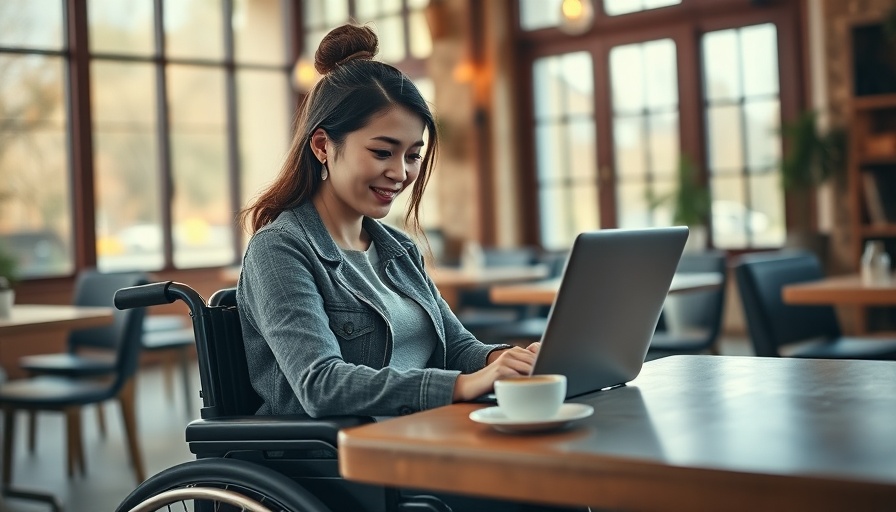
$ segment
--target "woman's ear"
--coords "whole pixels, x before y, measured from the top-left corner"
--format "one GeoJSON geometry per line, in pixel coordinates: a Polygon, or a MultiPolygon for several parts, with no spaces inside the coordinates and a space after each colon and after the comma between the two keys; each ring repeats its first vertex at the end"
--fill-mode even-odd
{"type": "Polygon", "coordinates": [[[312,134],[310,142],[311,149],[316,157],[321,162],[326,162],[327,158],[327,147],[328,137],[325,131],[321,128],[317,128],[312,134]]]}

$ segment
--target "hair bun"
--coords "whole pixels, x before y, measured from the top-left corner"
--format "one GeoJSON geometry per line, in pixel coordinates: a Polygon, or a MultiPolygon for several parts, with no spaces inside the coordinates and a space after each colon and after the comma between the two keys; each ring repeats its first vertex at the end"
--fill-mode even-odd
{"type": "Polygon", "coordinates": [[[322,40],[315,54],[315,68],[322,76],[332,71],[338,66],[351,60],[358,59],[370,60],[376,55],[378,48],[378,39],[373,30],[366,26],[346,24],[331,30],[322,40]]]}

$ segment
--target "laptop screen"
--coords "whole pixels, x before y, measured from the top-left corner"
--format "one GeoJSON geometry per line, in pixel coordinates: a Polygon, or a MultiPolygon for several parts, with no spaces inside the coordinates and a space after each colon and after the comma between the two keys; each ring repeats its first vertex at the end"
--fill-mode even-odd
{"type": "Polygon", "coordinates": [[[559,290],[550,312],[541,347],[533,369],[534,374],[562,374],[567,376],[567,398],[625,383],[635,378],[640,371],[688,235],[688,227],[680,226],[664,228],[602,230],[582,233],[576,238],[564,271],[559,290]]]}

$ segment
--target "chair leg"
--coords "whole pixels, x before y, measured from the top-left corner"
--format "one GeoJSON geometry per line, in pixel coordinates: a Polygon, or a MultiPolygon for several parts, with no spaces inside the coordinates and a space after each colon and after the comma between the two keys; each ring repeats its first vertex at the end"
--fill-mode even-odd
{"type": "Polygon", "coordinates": [[[12,464],[14,456],[13,449],[13,445],[15,418],[15,409],[8,407],[3,407],[4,423],[3,441],[2,464],[2,482],[4,488],[9,487],[12,480],[12,464]]]}
{"type": "Polygon", "coordinates": [[[135,412],[135,379],[131,378],[122,388],[118,396],[130,454],[131,462],[138,484],[145,480],[142,458],[137,435],[135,412]]]}
{"type": "Polygon", "coordinates": [[[36,445],[37,415],[37,411],[33,410],[28,410],[28,445],[29,453],[34,454],[36,450],[36,445]]]}
{"type": "Polygon", "coordinates": [[[80,470],[82,475],[86,474],[86,470],[84,457],[82,440],[80,407],[69,407],[64,410],[66,424],[68,467],[68,477],[74,477],[76,471],[80,470]]]}
{"type": "Polygon", "coordinates": [[[179,353],[180,367],[184,390],[185,407],[187,416],[188,419],[193,417],[192,398],[192,392],[190,378],[190,362],[189,353],[187,347],[181,347],[178,351],[179,353]]]}
{"type": "Polygon", "coordinates": [[[97,403],[96,406],[96,412],[98,428],[101,439],[106,439],[106,426],[104,410],[103,403],[97,403]]]}

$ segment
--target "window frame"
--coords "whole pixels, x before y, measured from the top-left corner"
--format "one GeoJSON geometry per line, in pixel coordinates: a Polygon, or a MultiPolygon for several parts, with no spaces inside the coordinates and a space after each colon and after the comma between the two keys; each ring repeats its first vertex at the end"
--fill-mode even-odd
{"type": "MultiPolygon", "coordinates": [[[[600,1],[596,0],[594,24],[584,35],[570,37],[554,27],[526,31],[520,26],[519,3],[514,1],[512,12],[515,19],[514,44],[518,58],[517,64],[520,77],[530,75],[533,63],[537,58],[577,51],[586,51],[592,54],[594,70],[595,117],[601,229],[618,226],[615,194],[616,178],[612,171],[615,159],[612,135],[612,104],[609,77],[609,52],[612,47],[670,37],[675,44],[678,63],[679,111],[679,132],[681,153],[691,155],[701,170],[700,181],[707,182],[707,150],[705,138],[706,126],[701,59],[701,37],[708,32],[771,22],[777,27],[781,114],[782,121],[795,118],[807,105],[807,87],[804,81],[807,72],[801,52],[805,43],[804,6],[798,0],[782,0],[772,5],[758,6],[750,0],[683,0],[681,4],[616,16],[604,15],[600,1]]],[[[537,205],[520,209],[519,214],[523,221],[522,243],[540,245],[539,210],[534,129],[520,130],[518,147],[521,179],[521,205],[537,205]]],[[[520,126],[534,127],[533,82],[529,79],[525,81],[517,98],[520,126]]],[[[785,222],[788,232],[793,225],[793,199],[785,193],[785,222]]],[[[729,249],[733,253],[748,252],[758,249],[729,249]]]]}
{"type": "MultiPolygon", "coordinates": [[[[241,206],[238,126],[236,122],[236,70],[241,69],[276,69],[283,72],[285,87],[289,87],[292,64],[300,53],[303,34],[301,12],[297,3],[290,0],[278,0],[283,19],[285,60],[283,66],[237,63],[235,58],[234,33],[230,26],[235,0],[222,0],[224,31],[224,56],[219,60],[168,58],[164,51],[163,0],[152,0],[154,46],[152,56],[138,56],[101,51],[91,52],[89,41],[88,7],[84,0],[59,0],[62,10],[63,45],[61,50],[2,48],[3,53],[26,55],[35,54],[58,56],[65,60],[64,95],[67,117],[67,149],[69,156],[66,178],[69,182],[71,209],[68,213],[72,229],[72,274],[22,279],[26,298],[33,292],[56,291],[70,283],[80,270],[97,266],[96,196],[95,189],[93,122],[91,107],[91,63],[97,60],[109,62],[144,62],[153,64],[156,74],[155,91],[157,102],[159,173],[162,206],[160,220],[163,230],[163,267],[152,272],[209,274],[209,270],[216,273],[221,266],[178,268],[173,263],[171,195],[173,190],[170,145],[170,134],[166,98],[166,69],[169,64],[197,64],[223,70],[225,78],[226,139],[228,143],[226,174],[230,191],[228,201],[237,209],[241,206]]],[[[233,234],[234,264],[238,263],[242,255],[244,234],[242,228],[234,223],[233,234]]],[[[290,88],[291,104],[298,105],[301,98],[290,88]]]]}

